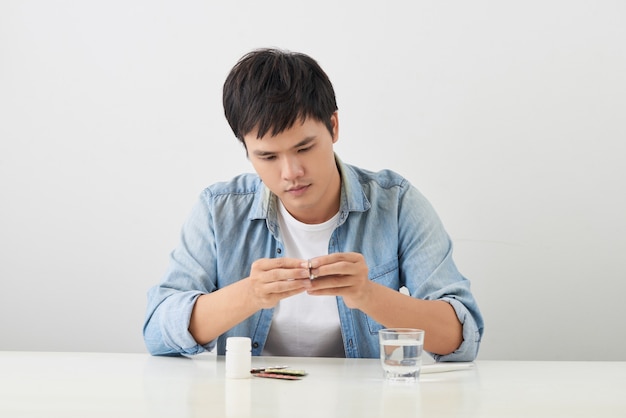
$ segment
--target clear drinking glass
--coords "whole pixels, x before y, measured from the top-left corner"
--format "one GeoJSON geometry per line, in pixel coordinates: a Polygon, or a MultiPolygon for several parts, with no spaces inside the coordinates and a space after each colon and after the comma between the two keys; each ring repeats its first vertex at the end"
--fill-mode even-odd
{"type": "Polygon", "coordinates": [[[383,369],[384,377],[387,381],[398,382],[405,382],[409,383],[418,381],[421,367],[423,347],[425,332],[419,329],[403,328],[388,328],[379,331],[380,351],[380,356],[383,369]]]}

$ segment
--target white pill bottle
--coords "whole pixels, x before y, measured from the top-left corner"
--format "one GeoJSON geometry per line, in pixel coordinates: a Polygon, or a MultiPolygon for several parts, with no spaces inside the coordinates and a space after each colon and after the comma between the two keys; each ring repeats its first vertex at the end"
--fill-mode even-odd
{"type": "Polygon", "coordinates": [[[225,377],[233,379],[243,379],[251,377],[251,339],[247,337],[229,337],[226,342],[225,365],[225,377]]]}

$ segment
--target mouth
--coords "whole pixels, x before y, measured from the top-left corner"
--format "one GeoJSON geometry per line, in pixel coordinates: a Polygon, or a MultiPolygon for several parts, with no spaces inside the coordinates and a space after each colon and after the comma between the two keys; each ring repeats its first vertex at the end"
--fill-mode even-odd
{"type": "Polygon", "coordinates": [[[291,187],[286,190],[287,193],[292,195],[295,196],[299,196],[303,194],[307,191],[310,186],[310,185],[306,184],[308,185],[298,185],[291,187]]]}

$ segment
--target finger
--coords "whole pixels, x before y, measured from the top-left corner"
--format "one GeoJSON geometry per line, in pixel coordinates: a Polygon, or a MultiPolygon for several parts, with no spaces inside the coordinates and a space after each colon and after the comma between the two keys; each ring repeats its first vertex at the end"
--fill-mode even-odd
{"type": "Polygon", "coordinates": [[[261,272],[254,275],[257,279],[267,283],[276,282],[296,280],[306,279],[310,279],[310,271],[308,269],[298,268],[296,269],[273,269],[275,270],[261,272]]]}
{"type": "Polygon", "coordinates": [[[306,290],[309,295],[316,296],[346,296],[350,294],[350,286],[315,286],[310,289],[306,290]]]}
{"type": "Polygon", "coordinates": [[[351,276],[359,274],[361,269],[358,264],[347,262],[342,261],[331,264],[325,265],[320,267],[311,269],[310,274],[316,279],[323,277],[334,277],[343,278],[347,276],[351,276]]]}
{"type": "Polygon", "coordinates": [[[309,289],[311,288],[310,280],[306,279],[288,279],[290,280],[275,281],[264,283],[260,283],[257,288],[259,293],[270,294],[281,294],[286,292],[290,292],[298,290],[309,289]]]}
{"type": "Polygon", "coordinates": [[[357,282],[354,276],[339,276],[333,275],[331,276],[322,276],[318,277],[310,282],[311,286],[309,290],[314,291],[322,290],[327,289],[333,289],[348,288],[354,286],[357,282]]]}
{"type": "Polygon", "coordinates": [[[334,253],[326,255],[320,256],[310,259],[311,264],[312,268],[317,268],[321,266],[326,265],[332,264],[340,262],[356,263],[365,260],[361,253],[351,252],[342,252],[340,253],[334,253]]]}
{"type": "Polygon", "coordinates": [[[303,264],[307,262],[305,260],[292,258],[264,258],[256,260],[252,265],[252,268],[262,271],[268,271],[278,269],[308,268],[308,265],[303,264]]]}
{"type": "Polygon", "coordinates": [[[308,268],[308,264],[304,261],[299,259],[261,259],[254,262],[251,268],[250,276],[265,283],[294,279],[300,279],[309,278],[310,273],[308,268]]]}

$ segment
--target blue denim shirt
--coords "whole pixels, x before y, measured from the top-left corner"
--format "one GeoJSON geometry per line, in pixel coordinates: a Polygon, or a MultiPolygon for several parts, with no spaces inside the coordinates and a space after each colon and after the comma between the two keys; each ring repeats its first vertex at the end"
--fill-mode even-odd
{"type": "MultiPolygon", "coordinates": [[[[144,339],[149,352],[156,355],[194,354],[217,347],[218,354],[224,354],[226,338],[232,336],[249,336],[252,340],[252,355],[261,355],[270,327],[273,309],[262,309],[205,346],[198,345],[187,329],[196,297],[224,287],[249,275],[252,262],[258,259],[284,256],[277,218],[277,199],[255,174],[242,174],[228,182],[214,184],[204,190],[182,229],[180,243],[171,254],[169,266],[161,283],[149,290],[147,312],[144,325],[144,339]]],[[[429,300],[445,300],[453,307],[463,327],[463,344],[454,352],[445,356],[433,355],[437,361],[471,361],[476,357],[483,329],[483,321],[468,280],[459,273],[452,259],[452,244],[432,206],[407,180],[388,169],[375,173],[342,163],[337,157],[342,183],[339,222],[329,241],[328,252],[357,252],[364,255],[369,271],[369,279],[395,290],[405,287],[412,297],[429,300]]],[[[349,309],[338,296],[337,302],[346,357],[375,358],[379,356],[378,330],[383,327],[358,309],[349,309]]]]}

